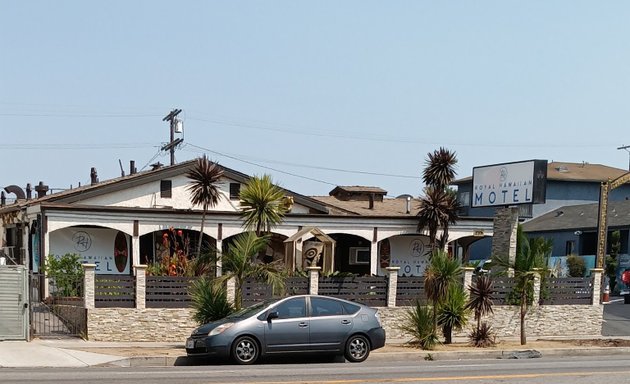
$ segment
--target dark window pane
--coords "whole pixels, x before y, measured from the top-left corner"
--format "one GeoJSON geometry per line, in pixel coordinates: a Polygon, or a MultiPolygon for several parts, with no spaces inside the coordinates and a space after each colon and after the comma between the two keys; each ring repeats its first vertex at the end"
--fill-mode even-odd
{"type": "Polygon", "coordinates": [[[313,317],[326,316],[343,315],[343,308],[340,302],[333,300],[322,298],[311,297],[312,315],[313,317]]]}
{"type": "Polygon", "coordinates": [[[234,200],[239,199],[240,191],[240,184],[238,183],[230,183],[230,199],[234,200]]]}
{"type": "Polygon", "coordinates": [[[296,298],[290,299],[282,303],[273,309],[278,312],[279,319],[283,319],[305,317],[306,315],[306,307],[305,298],[301,297],[302,298],[296,298]]]}
{"type": "Polygon", "coordinates": [[[161,180],[160,187],[161,193],[161,197],[164,198],[171,198],[172,196],[172,181],[170,180],[161,180]]]}
{"type": "Polygon", "coordinates": [[[343,307],[346,314],[354,314],[360,310],[360,308],[358,305],[347,303],[342,303],[343,307]]]}

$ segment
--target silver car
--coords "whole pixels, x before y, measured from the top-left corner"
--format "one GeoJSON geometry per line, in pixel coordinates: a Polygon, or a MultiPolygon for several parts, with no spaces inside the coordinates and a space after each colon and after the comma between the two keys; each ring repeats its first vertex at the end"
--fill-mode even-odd
{"type": "Polygon", "coordinates": [[[349,362],[361,362],[367,359],[370,351],[384,346],[386,336],[376,309],[356,303],[331,297],[315,295],[301,295],[262,302],[241,310],[223,319],[197,327],[186,341],[186,350],[189,357],[203,357],[232,358],[237,364],[252,364],[262,356],[293,353],[321,353],[335,355],[343,355],[349,362]]]}

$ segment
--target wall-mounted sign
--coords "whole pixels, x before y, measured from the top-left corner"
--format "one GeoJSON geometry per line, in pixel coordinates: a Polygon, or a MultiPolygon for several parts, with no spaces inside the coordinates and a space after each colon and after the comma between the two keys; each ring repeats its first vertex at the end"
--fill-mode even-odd
{"type": "Polygon", "coordinates": [[[80,256],[82,263],[89,264],[96,264],[96,274],[130,274],[130,239],[128,235],[124,233],[113,229],[101,228],[71,227],[54,231],[50,233],[50,245],[49,253],[58,256],[62,256],[68,253],[72,254],[76,254],[80,256]]]}
{"type": "Polygon", "coordinates": [[[477,167],[473,168],[473,188],[471,196],[471,207],[504,206],[526,204],[540,204],[545,202],[547,170],[547,160],[531,160],[527,161],[477,167]]]}
{"type": "Polygon", "coordinates": [[[401,267],[397,275],[404,276],[422,276],[428,264],[432,249],[426,236],[420,236],[416,237],[408,236],[398,236],[381,241],[379,249],[380,270],[378,275],[385,275],[387,272],[385,268],[389,266],[394,267],[401,267]]]}

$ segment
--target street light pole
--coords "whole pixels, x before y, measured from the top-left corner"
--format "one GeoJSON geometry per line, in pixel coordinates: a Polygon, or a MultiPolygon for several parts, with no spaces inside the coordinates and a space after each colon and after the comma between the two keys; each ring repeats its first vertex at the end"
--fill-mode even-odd
{"type": "Polygon", "coordinates": [[[622,150],[622,149],[627,151],[629,156],[628,170],[630,171],[630,145],[624,145],[622,146],[617,148],[618,150],[622,150]]]}

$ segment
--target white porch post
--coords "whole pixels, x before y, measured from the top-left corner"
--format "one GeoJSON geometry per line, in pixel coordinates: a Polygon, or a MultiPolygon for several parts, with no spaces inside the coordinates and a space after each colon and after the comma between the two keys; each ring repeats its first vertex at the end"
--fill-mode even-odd
{"type": "Polygon", "coordinates": [[[132,246],[132,255],[133,255],[131,268],[132,267],[133,269],[133,267],[141,265],[140,256],[140,243],[139,236],[135,235],[133,235],[131,240],[132,246]]]}
{"type": "MultiPolygon", "coordinates": [[[[50,251],[50,237],[48,231],[46,231],[43,236],[44,238],[44,248],[40,256],[41,260],[41,265],[39,270],[40,274],[43,274],[42,268],[46,266],[47,257],[50,251]]],[[[42,295],[44,296],[41,298],[46,298],[50,295],[49,288],[49,279],[46,273],[44,281],[42,295]]]]}
{"type": "Polygon", "coordinates": [[[307,268],[309,275],[309,294],[313,295],[317,295],[318,293],[319,273],[321,269],[321,267],[313,266],[314,267],[309,267],[307,268]]]}
{"type": "MultiPolygon", "coordinates": [[[[218,277],[222,275],[222,261],[221,257],[217,257],[216,264],[216,271],[215,276],[218,277]]],[[[222,249],[222,240],[216,240],[216,246],[217,256],[221,255],[222,249]]]]}
{"type": "Polygon", "coordinates": [[[379,262],[378,257],[378,241],[372,241],[371,245],[371,249],[370,253],[371,257],[370,262],[370,274],[374,276],[377,275],[378,271],[379,262]]]}

